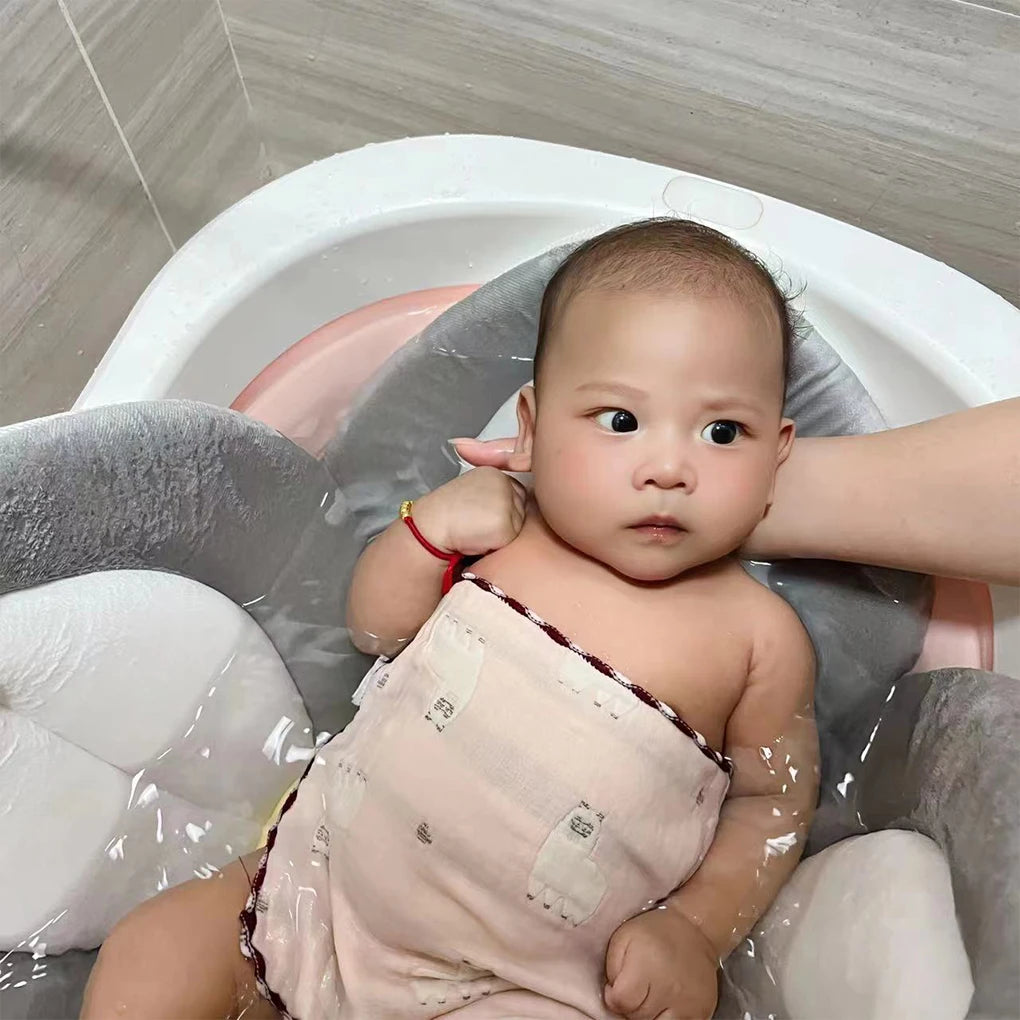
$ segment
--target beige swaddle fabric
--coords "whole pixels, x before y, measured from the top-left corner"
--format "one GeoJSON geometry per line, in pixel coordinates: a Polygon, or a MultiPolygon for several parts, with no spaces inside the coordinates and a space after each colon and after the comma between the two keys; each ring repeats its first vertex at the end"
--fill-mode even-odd
{"type": "Polygon", "coordinates": [[[711,844],[731,765],[665,707],[484,580],[466,574],[399,658],[375,671],[359,714],[348,728],[319,751],[273,832],[242,921],[244,950],[254,961],[264,991],[284,1013],[302,1020],[433,1017],[455,1012],[469,1020],[493,1017],[609,1017],[601,1001],[605,948],[618,925],[668,895],[694,872],[711,844]]]}

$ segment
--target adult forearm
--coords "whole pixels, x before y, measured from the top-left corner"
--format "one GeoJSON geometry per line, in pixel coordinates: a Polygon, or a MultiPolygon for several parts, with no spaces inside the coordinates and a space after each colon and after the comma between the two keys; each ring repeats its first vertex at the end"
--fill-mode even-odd
{"type": "Polygon", "coordinates": [[[778,474],[775,500],[767,516],[746,545],[746,554],[762,558],[813,557],[854,561],[1006,584],[1020,584],[1020,398],[968,410],[927,422],[868,436],[797,440],[790,458],[778,474]]]}

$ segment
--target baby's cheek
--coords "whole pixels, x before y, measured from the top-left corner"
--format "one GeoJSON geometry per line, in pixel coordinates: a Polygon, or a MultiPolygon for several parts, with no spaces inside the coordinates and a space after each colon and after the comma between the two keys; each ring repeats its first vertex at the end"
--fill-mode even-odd
{"type": "Polygon", "coordinates": [[[610,504],[612,495],[605,482],[605,465],[574,448],[567,454],[552,450],[535,479],[536,495],[543,514],[554,531],[570,544],[588,551],[592,535],[599,530],[598,523],[610,504]]]}
{"type": "Polygon", "coordinates": [[[751,470],[723,472],[713,481],[713,499],[720,519],[726,520],[734,530],[739,531],[743,528],[749,530],[757,524],[764,510],[769,486],[763,482],[760,472],[751,470]]]}
{"type": "Polygon", "coordinates": [[[543,487],[558,503],[585,502],[599,491],[605,471],[605,463],[585,449],[565,444],[551,450],[541,481],[543,487]]]}

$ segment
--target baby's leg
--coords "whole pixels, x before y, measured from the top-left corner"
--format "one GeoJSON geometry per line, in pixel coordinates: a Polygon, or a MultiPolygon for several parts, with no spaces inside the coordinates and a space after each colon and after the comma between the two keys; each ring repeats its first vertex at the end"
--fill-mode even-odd
{"type": "Polygon", "coordinates": [[[248,1020],[269,1020],[279,1015],[258,993],[251,963],[240,954],[240,915],[250,891],[248,873],[253,874],[261,856],[260,851],[225,867],[217,877],[186,882],[141,904],[116,926],[102,946],[85,993],[81,1020],[221,1020],[243,1016],[248,1020]]]}

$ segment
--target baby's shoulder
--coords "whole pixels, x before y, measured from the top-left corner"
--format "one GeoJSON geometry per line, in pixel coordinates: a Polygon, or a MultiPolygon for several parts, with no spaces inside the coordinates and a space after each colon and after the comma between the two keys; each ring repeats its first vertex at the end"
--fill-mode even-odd
{"type": "Polygon", "coordinates": [[[755,579],[738,563],[733,562],[719,577],[719,597],[726,600],[731,610],[730,616],[739,615],[758,657],[776,647],[784,647],[791,656],[813,655],[813,646],[801,619],[788,602],[775,592],[755,579]]]}
{"type": "Polygon", "coordinates": [[[752,607],[755,613],[760,615],[774,625],[797,629],[801,629],[799,617],[786,599],[769,587],[757,580],[742,569],[742,577],[739,583],[748,605],[752,607]]]}
{"type": "Polygon", "coordinates": [[[726,559],[711,565],[698,578],[700,596],[725,601],[742,612],[757,615],[783,614],[784,610],[789,608],[785,600],[750,575],[740,562],[734,559],[726,559]]]}
{"type": "Polygon", "coordinates": [[[792,678],[797,675],[810,685],[814,675],[816,663],[813,643],[799,616],[790,604],[778,594],[747,576],[746,600],[752,645],[751,661],[756,672],[774,673],[779,677],[792,678]]]}

